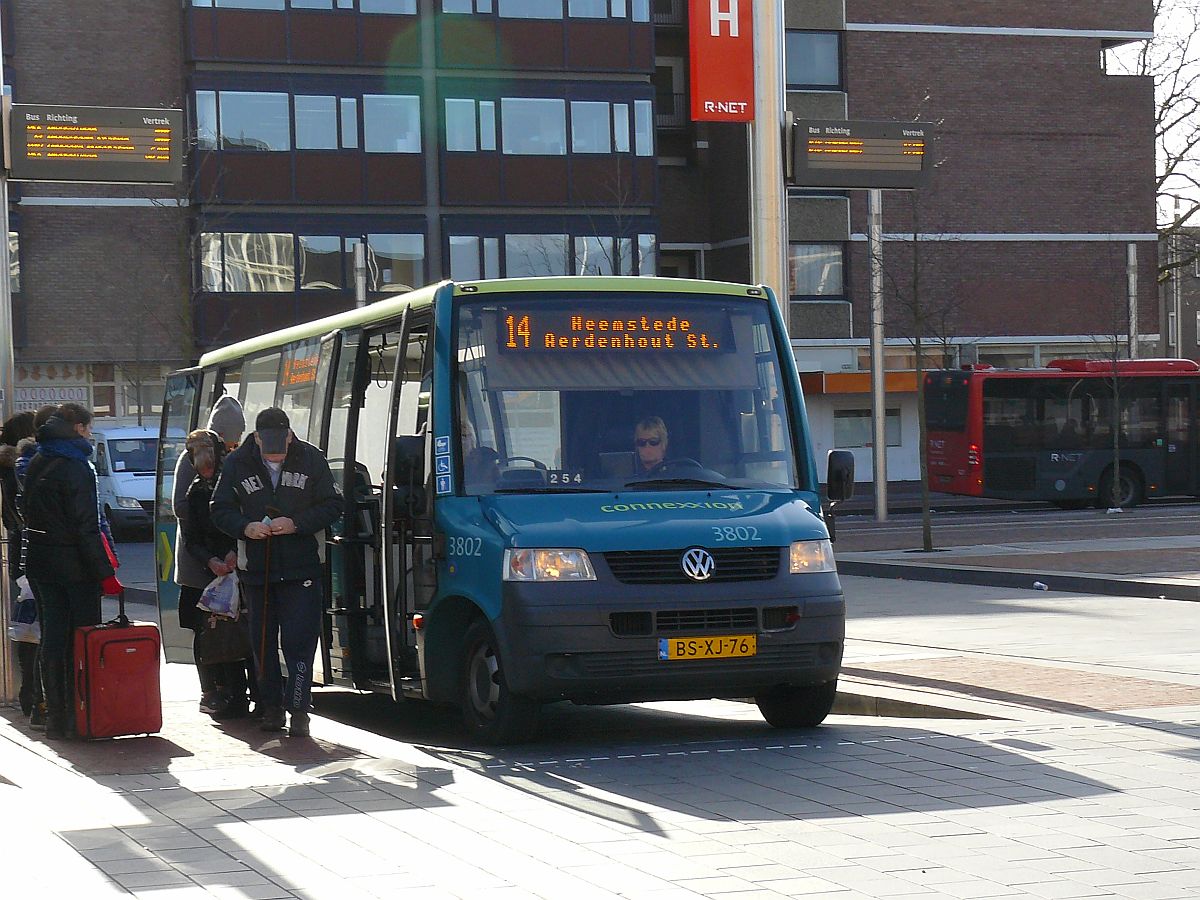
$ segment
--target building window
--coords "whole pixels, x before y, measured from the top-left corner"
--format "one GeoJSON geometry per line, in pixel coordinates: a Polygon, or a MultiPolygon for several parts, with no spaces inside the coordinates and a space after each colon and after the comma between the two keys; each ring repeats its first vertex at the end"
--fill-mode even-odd
{"type": "Polygon", "coordinates": [[[343,279],[342,238],[337,236],[298,236],[300,270],[299,275],[300,290],[327,289],[342,289],[345,285],[343,279]]]}
{"type": "Polygon", "coordinates": [[[506,277],[560,276],[569,274],[568,261],[568,236],[560,234],[509,234],[504,237],[505,256],[504,263],[506,277]]]}
{"type": "Polygon", "coordinates": [[[333,96],[318,96],[298,95],[294,97],[296,149],[338,149],[338,111],[337,98],[333,96]]]}
{"type": "Polygon", "coordinates": [[[341,147],[348,149],[359,147],[358,133],[357,102],[356,98],[341,98],[339,102],[341,134],[341,147]]]}
{"type": "Polygon", "coordinates": [[[612,144],[610,128],[610,104],[606,102],[574,101],[570,104],[572,142],[572,153],[606,154],[612,152],[612,144]]]}
{"type": "Polygon", "coordinates": [[[416,0],[359,0],[359,11],[363,13],[382,14],[416,14],[416,0]]]}
{"type": "Polygon", "coordinates": [[[634,100],[634,110],[635,150],[637,156],[647,157],[654,155],[653,139],[654,127],[652,107],[652,102],[648,100],[634,100]]]}
{"type": "Polygon", "coordinates": [[[419,234],[367,234],[367,246],[368,283],[371,289],[377,291],[408,290],[424,283],[424,236],[419,234]]]}
{"type": "Polygon", "coordinates": [[[836,297],[845,296],[844,265],[844,248],[842,244],[818,244],[794,243],[789,245],[789,296],[836,297]]]}
{"type": "Polygon", "coordinates": [[[192,0],[192,5],[198,7],[238,8],[243,9],[276,10],[284,10],[284,0],[192,0]]]}
{"type": "Polygon", "coordinates": [[[652,276],[657,274],[658,266],[658,255],[656,234],[638,234],[638,274],[645,276],[652,276]]]}
{"type": "Polygon", "coordinates": [[[196,120],[197,146],[201,149],[212,149],[216,147],[218,131],[217,100],[215,91],[196,91],[196,120]]]}
{"type": "Polygon", "coordinates": [[[568,0],[568,16],[575,18],[606,18],[608,14],[608,0],[568,0]]]}
{"type": "Polygon", "coordinates": [[[785,77],[788,90],[836,90],[842,87],[841,62],[841,38],[838,32],[789,31],[785,32],[785,77]]]}
{"type": "MultiPolygon", "coordinates": [[[[834,409],[834,447],[843,449],[873,447],[871,431],[871,409],[834,409]]],[[[890,408],[886,410],[885,425],[886,446],[893,447],[901,446],[901,414],[899,408],[890,408]]]]}
{"type": "Polygon", "coordinates": [[[449,237],[450,257],[450,277],[456,281],[465,281],[500,277],[499,238],[470,235],[453,235],[449,237]]]}
{"type": "Polygon", "coordinates": [[[634,275],[634,246],[632,238],[603,236],[605,237],[576,237],[574,242],[575,254],[575,273],[580,276],[591,275],[634,275]]]}
{"type": "Polygon", "coordinates": [[[473,12],[489,14],[492,10],[492,0],[448,0],[442,0],[442,11],[446,13],[452,13],[469,14],[473,12]]]}
{"type": "Polygon", "coordinates": [[[446,151],[451,152],[473,152],[477,150],[476,101],[469,99],[460,99],[446,98],[445,103],[446,129],[446,151]]]}
{"type": "Polygon", "coordinates": [[[283,292],[295,290],[295,257],[293,236],[289,233],[224,233],[222,242],[224,271],[223,290],[227,292],[283,292]]]}
{"type": "Polygon", "coordinates": [[[510,155],[566,155],[566,141],[565,101],[557,99],[511,98],[501,98],[501,133],[504,153],[510,155]]]}
{"type": "Polygon", "coordinates": [[[563,0],[498,0],[498,15],[503,18],[534,19],[563,19],[563,0]]]}
{"type": "Polygon", "coordinates": [[[366,152],[401,153],[421,153],[420,116],[420,101],[418,97],[407,95],[363,95],[363,122],[364,148],[366,152]]]}
{"type": "Polygon", "coordinates": [[[18,231],[10,231],[9,234],[10,293],[15,294],[20,292],[20,243],[18,231]]]}
{"type": "Polygon", "coordinates": [[[221,91],[218,96],[218,119],[221,148],[265,151],[287,151],[291,149],[289,96],[285,93],[221,91]]]}

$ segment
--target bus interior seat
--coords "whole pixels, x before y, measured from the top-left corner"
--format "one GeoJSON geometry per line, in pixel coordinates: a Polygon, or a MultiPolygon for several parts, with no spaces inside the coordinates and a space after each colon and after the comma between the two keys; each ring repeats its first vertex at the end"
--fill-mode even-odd
{"type": "Polygon", "coordinates": [[[501,468],[495,484],[496,490],[508,490],[546,486],[548,483],[546,470],[542,468],[519,466],[501,468]]]}

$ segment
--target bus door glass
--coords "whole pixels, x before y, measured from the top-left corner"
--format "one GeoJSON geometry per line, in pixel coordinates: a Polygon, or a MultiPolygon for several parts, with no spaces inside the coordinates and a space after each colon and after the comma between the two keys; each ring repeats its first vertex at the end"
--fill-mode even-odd
{"type": "Polygon", "coordinates": [[[398,682],[405,677],[419,679],[415,632],[410,621],[416,609],[426,607],[431,599],[426,583],[420,579],[414,584],[413,573],[429,565],[430,541],[420,539],[431,534],[429,519],[424,467],[420,461],[413,465],[413,456],[422,462],[427,455],[426,439],[430,396],[427,380],[428,319],[418,322],[409,315],[402,337],[406,352],[397,354],[393,376],[394,388],[388,434],[392,435],[387,460],[386,491],[384,495],[384,568],[387,635],[392,659],[391,679],[394,691],[398,689],[398,682]]]}
{"type": "Polygon", "coordinates": [[[1197,410],[1197,384],[1181,382],[1167,382],[1164,387],[1165,391],[1166,432],[1164,436],[1165,466],[1164,492],[1194,494],[1200,492],[1197,476],[1197,410]]]}
{"type": "Polygon", "coordinates": [[[193,369],[172,374],[167,380],[158,448],[155,508],[155,549],[157,593],[164,652],[168,662],[189,662],[193,661],[191,632],[178,627],[179,590],[174,581],[176,521],[172,505],[175,467],[184,448],[184,439],[193,426],[201,378],[199,370],[193,369]]]}

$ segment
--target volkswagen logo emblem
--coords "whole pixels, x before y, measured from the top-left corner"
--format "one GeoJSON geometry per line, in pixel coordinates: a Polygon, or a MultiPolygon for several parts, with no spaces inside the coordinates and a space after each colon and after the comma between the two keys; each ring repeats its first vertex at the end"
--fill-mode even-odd
{"type": "Polygon", "coordinates": [[[690,578],[696,581],[705,581],[710,578],[715,568],[715,562],[711,554],[705,549],[698,547],[687,549],[683,554],[681,560],[681,566],[684,573],[690,578]]]}

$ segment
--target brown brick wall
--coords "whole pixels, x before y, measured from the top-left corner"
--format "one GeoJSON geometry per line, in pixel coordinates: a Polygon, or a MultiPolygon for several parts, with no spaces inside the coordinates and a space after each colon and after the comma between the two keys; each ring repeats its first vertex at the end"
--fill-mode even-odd
{"type": "MultiPolygon", "coordinates": [[[[989,337],[1009,335],[1103,335],[1126,331],[1126,243],[1110,242],[983,243],[985,242],[925,242],[920,245],[919,283],[924,310],[938,320],[924,330],[932,337],[989,337]]],[[[888,241],[884,249],[884,288],[887,337],[905,337],[913,335],[911,308],[913,269],[911,244],[888,241]]],[[[1157,333],[1156,244],[1152,241],[1138,243],[1139,320],[1141,333],[1157,333]]],[[[869,334],[869,258],[865,242],[851,244],[849,282],[855,301],[855,334],[869,334]]]]}
{"type": "Polygon", "coordinates": [[[846,22],[851,23],[911,23],[973,26],[1139,31],[1152,31],[1154,1],[1150,0],[877,0],[846,0],[846,22]]]}
{"type": "MultiPolygon", "coordinates": [[[[958,232],[1150,232],[1154,231],[1154,89],[1149,79],[1103,75],[1098,64],[1100,45],[1098,40],[913,34],[850,33],[846,40],[850,119],[919,119],[936,123],[938,136],[931,153],[938,164],[928,187],[922,190],[923,217],[932,230],[958,232]]],[[[892,216],[886,227],[905,230],[905,220],[892,216]]]]}
{"type": "MultiPolygon", "coordinates": [[[[19,203],[22,198],[156,198],[172,200],[186,195],[186,188],[128,185],[58,184],[13,184],[21,241],[21,294],[16,303],[18,360],[96,362],[109,360],[178,362],[187,358],[189,284],[186,248],[187,210],[175,207],[40,206],[19,203]]],[[[110,0],[100,3],[71,0],[10,0],[13,23],[4,45],[13,52],[14,97],[17,102],[98,106],[181,107],[185,103],[181,47],[181,3],[110,0]]]]}

